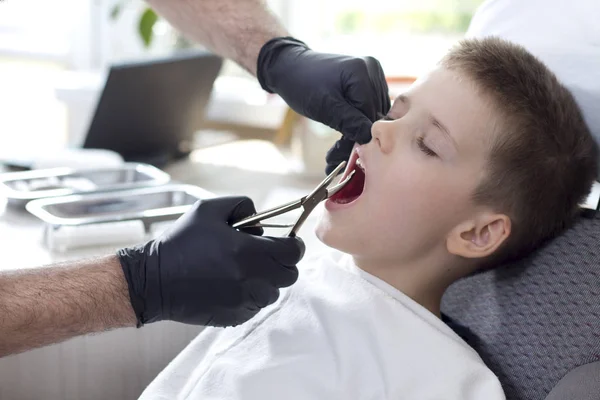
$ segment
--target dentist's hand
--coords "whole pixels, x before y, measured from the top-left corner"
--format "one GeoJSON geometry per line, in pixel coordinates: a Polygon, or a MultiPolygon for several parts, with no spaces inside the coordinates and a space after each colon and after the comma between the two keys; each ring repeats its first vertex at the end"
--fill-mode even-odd
{"type": "Polygon", "coordinates": [[[293,110],[307,117],[322,123],[342,133],[343,136],[327,154],[327,173],[331,172],[340,162],[348,159],[355,141],[361,144],[371,141],[371,124],[378,119],[380,114],[386,114],[390,107],[388,88],[381,65],[375,58],[369,57],[360,58],[341,55],[320,53],[313,51],[302,42],[292,38],[275,38],[265,44],[259,54],[257,68],[257,77],[263,89],[280,95],[293,110]]]}
{"type": "Polygon", "coordinates": [[[300,238],[279,238],[263,237],[261,228],[254,228],[254,235],[232,229],[230,224],[255,213],[255,209],[251,199],[244,197],[229,197],[200,201],[174,224],[166,233],[144,245],[119,250],[118,254],[128,285],[131,302],[140,326],[147,323],[163,320],[171,320],[191,324],[219,326],[237,325],[248,320],[264,307],[276,301],[279,295],[279,289],[293,284],[299,275],[296,265],[304,253],[304,245],[300,238]]]}

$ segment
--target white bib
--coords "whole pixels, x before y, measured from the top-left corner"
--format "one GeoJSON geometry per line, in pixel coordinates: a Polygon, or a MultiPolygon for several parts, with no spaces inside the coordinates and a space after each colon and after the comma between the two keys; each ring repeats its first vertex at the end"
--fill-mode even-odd
{"type": "Polygon", "coordinates": [[[141,398],[145,400],[158,399],[314,400],[383,399],[404,400],[502,400],[504,396],[498,380],[471,348],[440,320],[424,308],[391,286],[354,266],[349,257],[337,253],[313,261],[301,269],[299,281],[283,293],[278,302],[262,311],[248,323],[235,328],[208,328],[183,350],[146,390],[141,398]]]}

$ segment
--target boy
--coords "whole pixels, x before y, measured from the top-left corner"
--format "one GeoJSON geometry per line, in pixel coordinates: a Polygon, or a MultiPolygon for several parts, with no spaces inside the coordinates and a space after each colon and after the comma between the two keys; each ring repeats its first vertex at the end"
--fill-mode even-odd
{"type": "Polygon", "coordinates": [[[462,399],[504,399],[500,384],[475,353],[440,320],[440,300],[447,286],[461,277],[525,254],[568,227],[578,215],[578,204],[585,198],[595,177],[598,150],[571,95],[543,65],[521,47],[496,39],[464,41],[447,55],[432,72],[422,78],[396,100],[388,115],[373,125],[371,143],[356,147],[345,172],[356,171],[351,183],[330,199],[316,232],[324,243],[345,253],[320,258],[303,269],[298,283],[283,293],[280,300],[241,327],[221,329],[208,328],[178,356],[148,388],[141,398],[238,399],[462,399]]]}

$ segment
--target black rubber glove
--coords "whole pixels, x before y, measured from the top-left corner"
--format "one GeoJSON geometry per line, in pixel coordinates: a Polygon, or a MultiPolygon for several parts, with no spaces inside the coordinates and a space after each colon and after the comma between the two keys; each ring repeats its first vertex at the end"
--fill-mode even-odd
{"type": "Polygon", "coordinates": [[[386,80],[380,64],[375,58],[369,57],[362,58],[340,55],[315,52],[302,42],[289,37],[271,39],[262,48],[259,54],[257,66],[257,77],[263,89],[280,95],[293,110],[309,118],[322,123],[342,133],[343,137],[327,154],[327,173],[331,172],[340,162],[348,159],[354,142],[363,144],[371,141],[371,125],[382,115],[386,115],[390,108],[390,100],[386,80]]]}
{"type": "Polygon", "coordinates": [[[146,323],[164,320],[171,320],[190,324],[220,326],[232,326],[245,322],[266,306],[276,301],[279,295],[279,288],[290,286],[297,280],[298,272],[296,265],[304,253],[304,244],[300,238],[283,238],[261,237],[262,229],[254,228],[254,235],[232,229],[230,224],[255,213],[253,202],[247,197],[227,197],[200,201],[160,237],[143,245],[119,250],[118,255],[128,284],[132,305],[138,320],[138,327],[146,323]]]}

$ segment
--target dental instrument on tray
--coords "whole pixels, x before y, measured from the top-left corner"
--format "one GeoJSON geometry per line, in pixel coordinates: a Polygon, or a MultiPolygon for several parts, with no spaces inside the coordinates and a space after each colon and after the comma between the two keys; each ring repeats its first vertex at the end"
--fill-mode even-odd
{"type": "Polygon", "coordinates": [[[297,200],[256,214],[237,222],[232,225],[233,228],[240,229],[254,227],[279,228],[292,228],[287,236],[295,236],[308,217],[320,202],[329,198],[341,190],[351,179],[355,172],[353,171],[341,181],[331,188],[327,187],[345,166],[347,162],[343,161],[309,194],[297,200]],[[303,208],[303,212],[294,224],[267,224],[260,222],[266,219],[271,218],[291,211],[301,207],[303,208]]]}

